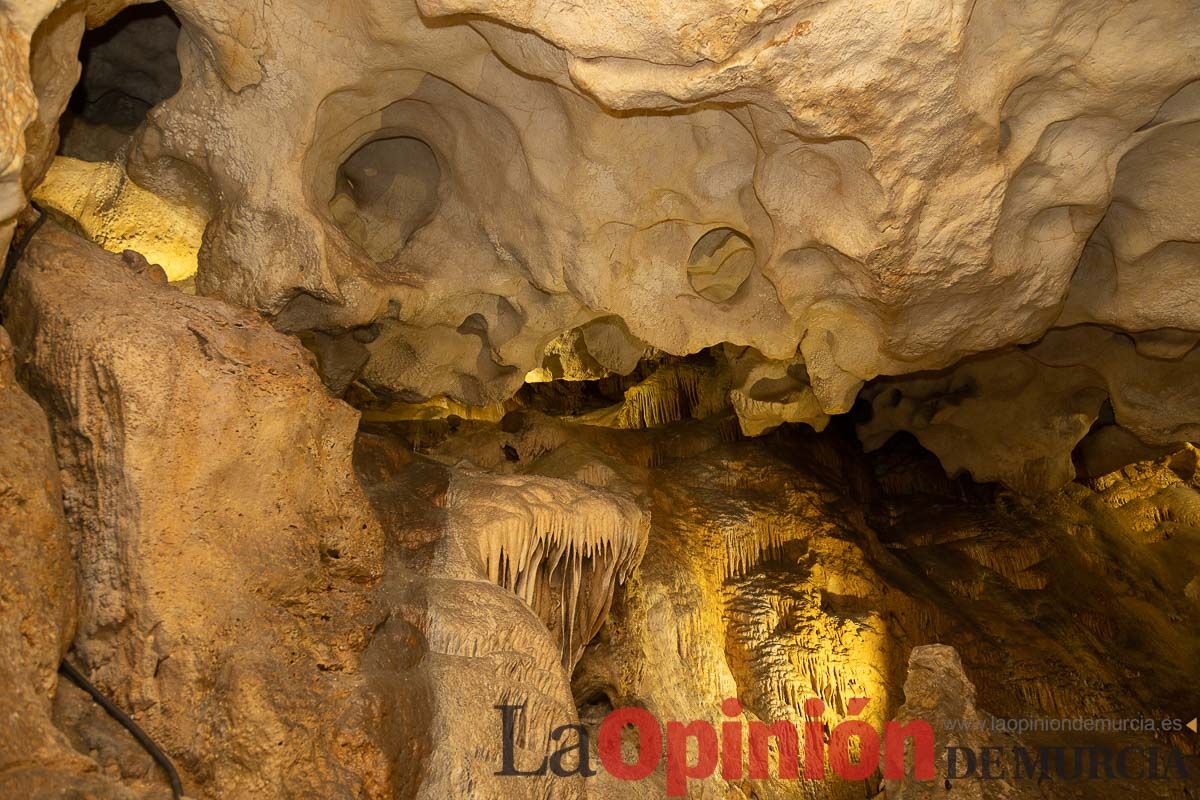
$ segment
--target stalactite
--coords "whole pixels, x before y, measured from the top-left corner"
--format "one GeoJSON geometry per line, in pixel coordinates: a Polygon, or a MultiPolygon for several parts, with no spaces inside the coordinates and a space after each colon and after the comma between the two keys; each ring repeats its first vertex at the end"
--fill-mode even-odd
{"type": "Polygon", "coordinates": [[[786,544],[795,541],[802,541],[814,534],[810,528],[798,522],[796,518],[785,514],[754,514],[750,518],[731,525],[728,520],[723,520],[721,526],[713,533],[725,544],[726,556],[720,574],[722,580],[737,578],[748,573],[763,563],[780,557],[786,544]]]}
{"type": "Polygon", "coordinates": [[[670,363],[662,366],[644,380],[625,391],[623,402],[613,407],[580,416],[577,420],[589,424],[626,429],[637,429],[659,427],[686,419],[704,419],[728,409],[728,384],[723,375],[711,367],[688,363],[670,363]]]}
{"type": "Polygon", "coordinates": [[[966,542],[962,547],[976,562],[1001,575],[1019,589],[1034,590],[1046,588],[1048,581],[1047,575],[1033,569],[1044,560],[1044,554],[1035,541],[998,542],[966,542]]]}
{"type": "Polygon", "coordinates": [[[570,668],[604,621],[616,585],[626,580],[640,559],[645,546],[648,521],[639,507],[629,498],[567,480],[531,475],[503,476],[466,473],[457,478],[450,492],[449,504],[459,529],[474,538],[482,569],[488,580],[520,597],[559,638],[564,666],[570,668]]]}

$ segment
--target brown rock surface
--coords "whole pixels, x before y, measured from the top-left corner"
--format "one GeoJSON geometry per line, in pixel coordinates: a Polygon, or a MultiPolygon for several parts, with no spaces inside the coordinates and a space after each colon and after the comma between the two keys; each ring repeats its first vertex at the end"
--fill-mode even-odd
{"type": "MultiPolygon", "coordinates": [[[[523,768],[541,763],[556,726],[581,723],[593,731],[606,709],[635,703],[665,719],[722,721],[720,701],[737,696],[748,719],[800,721],[803,699],[822,696],[830,726],[846,717],[852,697],[872,697],[865,719],[876,724],[920,700],[899,693],[911,648],[938,641],[956,647],[979,687],[980,705],[1007,717],[1165,715],[1196,700],[1187,672],[1196,657],[1194,583],[1200,522],[1195,453],[1189,449],[1031,501],[1003,490],[948,479],[925,453],[892,443],[866,458],[835,431],[817,434],[789,429],[745,440],[719,394],[727,362],[658,363],[613,406],[555,418],[527,406],[494,421],[461,419],[439,405],[357,430],[355,412],[327,394],[305,350],[252,315],[156,281],[138,259],[110,255],[51,224],[32,242],[6,301],[25,378],[50,411],[70,525],[78,537],[82,610],[76,651],[86,667],[172,753],[197,797],[615,798],[660,796],[662,773],[634,786],[610,778],[497,777],[503,753],[498,704],[524,705],[514,753],[523,768]]],[[[145,791],[154,773],[111,729],[60,691],[53,719],[128,786],[145,791]]],[[[752,784],[715,778],[693,784],[695,797],[851,798],[888,790],[879,781],[752,784]]],[[[552,384],[524,401],[588,406],[596,397],[554,393],[552,384]]]]}
{"type": "Polygon", "coordinates": [[[580,798],[586,794],[582,779],[548,775],[524,779],[494,775],[503,764],[503,740],[498,705],[523,706],[515,724],[514,765],[523,770],[536,769],[550,751],[553,728],[579,722],[569,683],[570,670],[606,617],[614,589],[627,578],[645,546],[645,522],[639,508],[622,492],[592,486],[571,476],[484,473],[465,464],[447,466],[412,452],[409,443],[385,426],[372,426],[360,435],[355,462],[384,525],[389,547],[388,576],[380,593],[392,612],[381,641],[406,629],[423,641],[423,657],[400,666],[407,680],[426,689],[416,702],[429,735],[419,786],[411,796],[422,798],[580,798]]]}
{"type": "MultiPolygon", "coordinates": [[[[516,745],[520,763],[538,764],[558,724],[595,726],[612,705],[639,704],[665,719],[721,721],[720,700],[737,696],[748,719],[799,720],[804,697],[824,697],[830,726],[867,695],[872,723],[896,713],[985,718],[975,704],[1001,715],[1168,716],[1196,706],[1200,580],[1200,379],[1200,17],[1194,0],[699,0],[687,4],[526,0],[167,0],[0,0],[0,254],[37,201],[89,242],[50,223],[32,243],[3,302],[20,378],[50,419],[17,387],[1,333],[0,690],[20,713],[0,725],[0,795],[154,797],[165,791],[148,757],[75,689],[55,686],[54,666],[65,650],[174,757],[199,798],[653,798],[664,793],[662,770],[637,787],[609,779],[501,778],[498,703],[526,704],[516,745]]],[[[697,781],[696,798],[938,796],[944,786],[882,786],[874,775],[863,784],[697,781]]],[[[1021,788],[958,784],[949,797],[1016,797],[1021,788]]],[[[1121,796],[1158,799],[1177,787],[1137,786],[1121,796]]],[[[1158,737],[1195,755],[1193,739],[1158,737]]]]}
{"type": "Polygon", "coordinates": [[[0,718],[0,797],[50,798],[72,790],[91,792],[93,797],[120,800],[143,796],[106,779],[91,760],[72,749],[68,739],[53,725],[52,700],[61,689],[56,668],[73,640],[77,618],[78,589],[71,541],[63,514],[58,470],[45,414],[16,382],[12,347],[7,333],[0,327],[0,464],[0,679],[6,711],[0,718]]]}
{"type": "MultiPolygon", "coordinates": [[[[920,720],[932,725],[938,744],[938,775],[948,775],[945,746],[949,744],[970,749],[974,753],[984,746],[1004,747],[1006,754],[1012,746],[1023,744],[1013,737],[986,731],[992,717],[976,707],[976,689],[966,674],[958,654],[953,647],[942,645],[927,645],[914,648],[910,654],[904,688],[905,703],[896,712],[896,720],[903,723],[920,720]],[[947,726],[961,726],[967,730],[947,734],[947,726]]],[[[1021,785],[1003,778],[990,781],[944,781],[922,782],[911,780],[889,782],[880,797],[886,800],[917,800],[921,798],[951,798],[959,800],[1032,800],[1046,796],[1037,786],[1021,785]]],[[[966,771],[960,755],[960,762],[954,766],[959,773],[966,771]]]]}
{"type": "Polygon", "coordinates": [[[349,468],[357,414],[325,394],[302,349],[251,315],[210,300],[194,299],[132,270],[124,261],[48,224],[26,254],[5,303],[25,377],[50,414],[62,476],[67,517],[76,538],[82,600],[76,649],[87,672],[173,755],[190,783],[203,785],[206,796],[241,797],[277,792],[326,797],[357,796],[362,786],[384,785],[390,764],[375,739],[374,707],[357,665],[372,625],[367,591],[382,569],[380,531],[349,468]]]}
{"type": "MultiPolygon", "coordinates": [[[[565,351],[573,374],[630,363],[621,356],[651,348],[680,356],[726,342],[753,351],[730,390],[746,431],[759,432],[786,420],[821,425],[849,409],[866,381],[948,368],[966,358],[1036,341],[1052,330],[1085,322],[1149,339],[1200,330],[1193,306],[1167,298],[1191,294],[1197,220],[1191,211],[1197,148],[1200,17],[1182,0],[1054,2],[809,2],[571,5],[480,0],[344,3],[335,15],[284,2],[265,12],[252,3],[172,2],[182,21],[180,91],[152,111],[131,152],[130,173],[170,194],[197,173],[225,203],[208,228],[198,288],[274,316],[285,329],[338,334],[373,328],[357,377],[374,389],[410,399],[443,395],[478,405],[505,401],[531,371],[562,372],[565,351]],[[605,319],[606,337],[576,334],[605,319]]],[[[978,389],[1014,418],[1049,421],[997,438],[984,420],[958,415],[968,434],[933,448],[952,470],[964,465],[1018,487],[1057,488],[1071,478],[1065,454],[1098,416],[1091,396],[1111,392],[1118,422],[1153,446],[1164,426],[1197,423],[1189,365],[1175,356],[1163,363],[1132,362],[1152,374],[1143,403],[1121,402],[1120,382],[1051,377],[1039,390],[1013,392],[1003,373],[978,389]]],[[[893,425],[935,439],[920,415],[893,425]]],[[[1107,355],[1078,366],[1109,375],[1107,355]]]]}
{"type": "MultiPolygon", "coordinates": [[[[84,21],[112,36],[88,36],[80,124],[93,126],[68,152],[106,160],[93,203],[63,203],[101,243],[140,240],[175,280],[197,272],[197,289],[264,313],[317,344],[328,385],[340,391],[355,381],[387,396],[489,405],[509,400],[528,376],[588,376],[633,370],[639,353],[693,354],[721,344],[743,351],[728,392],[746,433],[760,433],[788,421],[821,427],[865,396],[904,391],[909,399],[868,435],[913,432],[953,470],[1036,492],[1060,488],[1072,477],[1069,456],[1110,399],[1117,425],[1149,449],[1200,425],[1191,350],[1197,339],[1195,178],[1200,160],[1200,20],[1188,0],[969,2],[965,0],[786,2],[563,6],[535,0],[358,0],[316,10],[301,2],[171,0],[166,8],[44,0],[13,11],[5,61],[17,77],[5,121],[0,237],[7,237],[26,190],[47,168],[84,21]],[[947,416],[936,406],[969,378],[978,400],[947,416]],[[1062,336],[1095,340],[1074,360],[1057,353],[1062,336]]],[[[65,164],[51,183],[76,195],[84,188],[65,164]]]]}

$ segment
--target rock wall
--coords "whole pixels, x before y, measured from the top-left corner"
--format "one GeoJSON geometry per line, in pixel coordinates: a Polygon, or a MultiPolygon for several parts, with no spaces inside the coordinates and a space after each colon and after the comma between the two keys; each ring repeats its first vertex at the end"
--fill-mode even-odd
{"type": "MultiPolygon", "coordinates": [[[[572,418],[521,408],[496,419],[464,419],[439,406],[405,420],[366,423],[322,386],[308,351],[251,313],[182,293],[142,258],[111,255],[48,222],[26,252],[6,301],[20,376],[49,413],[49,427],[7,378],[35,458],[7,479],[34,502],[20,550],[4,553],[17,601],[0,609],[32,620],[39,650],[0,665],[31,711],[24,736],[41,743],[35,767],[0,768],[0,779],[25,791],[92,785],[101,797],[156,797],[165,790],[155,768],[70,689],[52,687],[53,666],[71,641],[75,605],[69,596],[39,595],[78,582],[80,603],[71,657],[171,753],[194,797],[655,797],[663,792],[663,771],[636,785],[598,777],[498,777],[505,748],[497,705],[522,706],[512,738],[516,765],[533,770],[553,748],[560,725],[595,729],[607,709],[636,704],[664,719],[803,721],[803,700],[820,696],[829,727],[855,713],[852,697],[872,698],[864,719],[877,725],[915,698],[900,689],[911,649],[940,642],[957,648],[986,709],[1009,716],[1167,716],[1192,703],[1200,512],[1195,450],[1187,448],[1033,501],[1016,493],[948,478],[924,451],[891,443],[867,458],[840,431],[740,436],[732,408],[716,403],[729,363],[662,363],[614,406],[572,418]],[[66,517],[58,517],[48,431],[56,453],[66,517]],[[62,559],[25,552],[44,540],[62,559]],[[743,711],[725,715],[720,704],[732,696],[743,711]],[[29,562],[58,572],[12,570],[29,562]]],[[[878,780],[752,783],[715,777],[694,784],[695,796],[848,798],[892,790],[878,780]]],[[[1160,798],[1154,785],[1130,797],[1160,798]]]]}
{"type": "Polygon", "coordinates": [[[57,667],[73,639],[78,618],[78,591],[73,542],[63,515],[60,480],[46,415],[15,381],[13,348],[5,330],[0,327],[0,416],[5,430],[0,442],[0,681],[8,710],[0,720],[0,794],[11,797],[44,797],[83,790],[95,797],[122,800],[145,796],[104,777],[95,763],[74,749],[53,721],[52,701],[58,689],[57,667]]]}
{"type": "Polygon", "coordinates": [[[328,797],[357,796],[362,785],[385,784],[389,767],[358,660],[372,629],[368,590],[381,573],[382,534],[349,468],[357,413],[325,394],[301,347],[250,314],[214,301],[191,298],[167,286],[160,269],[137,270],[49,223],[31,244],[4,302],[23,376],[50,416],[79,572],[81,600],[75,651],[84,670],[176,757],[189,782],[203,784],[210,796],[251,796],[278,793],[328,797]]]}
{"type": "Polygon", "coordinates": [[[6,79],[0,85],[0,207],[0,256],[7,252],[20,215],[27,203],[27,194],[44,174],[58,145],[58,122],[80,73],[76,55],[84,27],[84,3],[79,1],[34,0],[30,2],[0,3],[0,67],[6,79]]]}
{"type": "MultiPolygon", "coordinates": [[[[0,335],[0,406],[5,412],[0,558],[0,681],[22,714],[0,727],[0,787],[17,795],[161,796],[157,773],[73,690],[55,687],[54,665],[66,652],[176,757],[189,787],[202,797],[618,797],[662,793],[662,772],[635,788],[606,779],[501,779],[499,728],[479,723],[498,704],[525,704],[515,744],[523,764],[543,755],[554,725],[592,725],[612,705],[639,704],[666,718],[721,721],[720,700],[737,696],[743,719],[798,719],[804,696],[823,696],[832,724],[859,693],[874,697],[873,722],[896,710],[910,651],[938,641],[955,646],[967,671],[939,655],[956,713],[974,713],[966,673],[995,713],[1124,714],[1195,702],[1198,501],[1197,262],[1200,132],[1200,17],[1191,0],[784,0],[657,5],[598,2],[171,0],[162,8],[118,0],[0,1],[0,253],[32,220],[25,197],[37,196],[54,220],[33,239],[2,302],[15,357],[0,335]],[[910,434],[939,459],[943,471],[908,446],[910,434]],[[59,131],[78,80],[80,112],[59,131]],[[871,457],[846,448],[849,422],[871,457]],[[375,416],[367,429],[345,397],[375,416]]],[[[819,784],[802,797],[835,798],[920,790],[879,785],[819,784]]],[[[696,796],[754,797],[755,787],[714,777],[696,796]]],[[[907,710],[943,708],[913,679],[907,710]]]]}
{"type": "MultiPolygon", "coordinates": [[[[740,441],[727,408],[714,417],[640,429],[620,426],[615,414],[603,415],[610,428],[518,410],[498,422],[453,418],[371,424],[371,437],[400,437],[421,464],[426,458],[452,469],[575,480],[637,499],[652,520],[645,552],[631,579],[617,587],[607,620],[571,674],[574,702],[595,746],[603,714],[623,706],[645,707],[661,720],[805,722],[804,700],[820,696],[827,706],[822,720],[830,729],[851,716],[851,698],[872,698],[863,717],[874,726],[921,707],[921,693],[904,685],[912,649],[939,643],[955,647],[978,690],[979,706],[1005,718],[1172,717],[1195,702],[1186,666],[1197,656],[1190,632],[1197,558],[1195,455],[1190,448],[1032,500],[1009,491],[948,478],[927,451],[893,442],[867,458],[837,433],[781,432],[740,441]],[[743,712],[727,716],[720,705],[733,696],[743,712]]],[[[716,777],[688,784],[692,797],[852,798],[888,791],[941,792],[941,782],[888,786],[876,776],[865,782],[741,781],[716,777]]],[[[622,783],[603,772],[585,783],[589,797],[661,797],[666,789],[662,767],[644,782],[622,783]]],[[[1194,746],[1186,733],[1147,739],[1130,734],[1081,740],[1093,746],[1194,746]]],[[[1170,798],[1178,783],[1121,783],[1122,797],[1170,798]]],[[[1086,797],[1098,787],[1084,785],[1045,796],[1086,797]]],[[[943,700],[974,705],[974,695],[947,690],[943,700]]],[[[977,797],[980,784],[963,780],[954,791],[977,797]]],[[[982,795],[1031,789],[997,784],[982,795]]],[[[1063,735],[1029,743],[1063,744],[1063,735]]]]}
{"type": "MultiPolygon", "coordinates": [[[[441,396],[483,406],[511,398],[529,374],[554,373],[566,337],[579,363],[624,372],[645,348],[682,356],[724,343],[744,350],[730,393],[747,433],[799,421],[817,428],[851,408],[861,391],[882,416],[867,437],[912,431],[951,468],[1034,492],[1057,488],[1070,478],[1069,456],[1110,401],[1116,428],[1151,449],[1181,440],[1196,423],[1189,356],[1200,324],[1187,309],[1198,224],[1190,206],[1200,120],[1200,30],[1189,0],[1054,2],[774,2],[743,9],[722,1],[684,8],[552,9],[537,2],[357,2],[317,12],[303,3],[172,1],[167,12],[118,13],[125,3],[67,3],[18,15],[14,29],[32,37],[30,86],[18,90],[8,117],[14,166],[29,139],[23,189],[45,171],[57,120],[78,70],[71,54],[84,24],[122,26],[89,52],[85,91],[115,90],[152,107],[131,140],[103,151],[167,204],[208,223],[197,282],[198,290],[271,315],[281,329],[314,338],[346,356],[321,361],[336,388],[356,379],[374,392],[409,400],[441,396]],[[963,409],[948,423],[928,408],[931,369],[943,385],[975,381],[979,407],[1049,422],[993,433],[994,414],[963,409]],[[1060,332],[1095,343],[1073,359],[1055,353],[1060,332]],[[898,411],[874,401],[897,390],[909,399],[898,411]],[[1037,372],[1037,387],[1013,389],[1021,372],[1037,372]],[[112,54],[120,41],[140,54],[132,61],[112,54]],[[1131,393],[1123,381],[1131,368],[1143,385],[1131,393]],[[602,320],[605,335],[581,335],[602,320]],[[30,87],[40,100],[31,123],[30,87]]],[[[12,64],[23,75],[24,41],[17,37],[12,64]]]]}
{"type": "MultiPolygon", "coordinates": [[[[185,161],[227,202],[209,229],[198,285],[204,291],[274,315],[282,327],[344,334],[369,329],[360,380],[375,389],[410,398],[445,394],[474,404],[511,396],[563,334],[599,317],[618,318],[630,344],[682,355],[730,341],[765,363],[733,387],[750,431],[847,412],[865,381],[950,367],[963,358],[1037,341],[1052,329],[1088,322],[1149,340],[1187,335],[1198,323],[1165,297],[1187,289],[1186,269],[1197,220],[1168,210],[1188,205],[1200,60],[1195,16],[1187,2],[989,3],[772,3],[741,11],[721,2],[682,9],[550,9],[537,3],[352,4],[318,18],[304,8],[180,0],[182,88],[153,112],[136,145],[130,168],[150,186],[176,186],[185,161]]],[[[933,446],[950,467],[1040,490],[1063,485],[1065,455],[1098,416],[1092,396],[1110,392],[1117,423],[1153,446],[1193,419],[1168,388],[1191,371],[1181,351],[1148,357],[1140,347],[1134,362],[1157,375],[1148,403],[1126,403],[1102,355],[1077,366],[1098,373],[1082,389],[1070,372],[1037,391],[1011,393],[1001,377],[978,392],[1013,406],[1012,416],[1071,417],[1069,433],[1013,432],[1026,458],[1007,455],[980,423],[955,443],[933,446]]],[[[890,423],[935,439],[919,416],[890,423]]]]}

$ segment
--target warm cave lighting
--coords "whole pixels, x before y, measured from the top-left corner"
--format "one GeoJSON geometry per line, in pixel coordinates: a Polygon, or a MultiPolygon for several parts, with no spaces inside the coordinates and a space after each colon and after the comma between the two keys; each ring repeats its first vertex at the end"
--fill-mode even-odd
{"type": "Polygon", "coordinates": [[[1200,800],[1200,0],[0,0],[0,800],[1200,800]]]}
{"type": "Polygon", "coordinates": [[[127,249],[139,252],[152,264],[158,264],[164,269],[170,282],[186,282],[197,272],[198,253],[208,217],[195,208],[160,196],[141,187],[130,178],[119,164],[111,162],[90,162],[64,156],[56,156],[43,181],[33,192],[32,199],[61,221],[71,221],[81,234],[110,252],[119,253],[127,249]]]}
{"type": "Polygon", "coordinates": [[[528,384],[539,383],[545,383],[554,380],[553,373],[549,370],[543,367],[536,367],[525,374],[524,382],[528,384]]]}

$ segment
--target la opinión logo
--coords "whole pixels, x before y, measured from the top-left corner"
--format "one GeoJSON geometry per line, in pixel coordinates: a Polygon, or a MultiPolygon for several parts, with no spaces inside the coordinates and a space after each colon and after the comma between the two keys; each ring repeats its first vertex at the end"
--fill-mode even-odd
{"type": "MultiPolygon", "coordinates": [[[[804,702],[803,760],[800,755],[800,730],[790,721],[742,723],[742,703],[731,697],[720,704],[723,715],[736,718],[721,723],[719,735],[714,724],[701,719],[689,722],[667,721],[664,727],[647,709],[626,706],[608,713],[598,729],[597,752],[603,768],[618,780],[635,781],[649,777],[665,758],[666,791],[669,797],[684,797],[688,781],[708,778],[718,770],[726,780],[770,778],[770,742],[776,742],[778,779],[798,781],[803,764],[803,780],[825,780],[827,763],[833,774],[848,781],[864,781],[881,767],[884,779],[897,781],[905,777],[906,747],[911,742],[913,777],[922,782],[936,778],[934,730],[927,721],[885,722],[882,736],[864,719],[847,719],[831,729],[826,746],[823,700],[815,697],[804,702]],[[622,751],[623,730],[631,726],[637,732],[637,760],[627,762],[622,751]],[[852,740],[857,741],[857,758],[852,758],[852,740]]],[[[595,776],[591,762],[588,728],[579,724],[559,725],[549,737],[558,746],[533,770],[520,770],[515,763],[517,716],[524,711],[525,705],[496,705],[501,717],[503,740],[503,765],[497,776],[595,776]]],[[[848,703],[848,715],[860,715],[870,702],[869,698],[853,698],[848,703]]]]}

